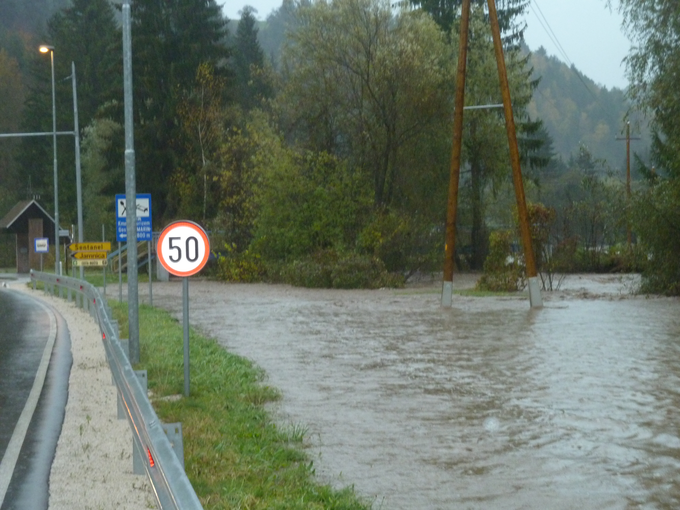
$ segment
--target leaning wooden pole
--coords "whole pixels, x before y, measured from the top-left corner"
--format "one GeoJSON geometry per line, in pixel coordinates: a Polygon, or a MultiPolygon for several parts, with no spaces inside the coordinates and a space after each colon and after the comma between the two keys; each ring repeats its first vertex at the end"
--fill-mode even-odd
{"type": "Polygon", "coordinates": [[[459,42],[459,51],[454,110],[453,137],[451,160],[446,225],[444,272],[441,303],[443,307],[452,307],[452,301],[455,243],[456,231],[455,233],[462,147],[463,116],[464,106],[469,22],[471,0],[463,0],[461,18],[461,22],[459,42]]]}
{"type": "MultiPolygon", "coordinates": [[[[630,207],[631,199],[631,177],[630,154],[630,143],[631,139],[630,134],[630,122],[627,122],[626,129],[626,153],[627,157],[626,190],[626,203],[627,207],[630,207]]],[[[630,223],[630,219],[627,217],[627,247],[630,253],[632,246],[632,235],[630,223]]]]}
{"type": "Polygon", "coordinates": [[[488,0],[489,14],[503,102],[508,140],[513,174],[513,179],[517,204],[521,235],[525,257],[526,269],[529,289],[530,307],[539,307],[543,306],[532,243],[521,170],[519,152],[511,100],[497,13],[494,0],[488,0]]]}

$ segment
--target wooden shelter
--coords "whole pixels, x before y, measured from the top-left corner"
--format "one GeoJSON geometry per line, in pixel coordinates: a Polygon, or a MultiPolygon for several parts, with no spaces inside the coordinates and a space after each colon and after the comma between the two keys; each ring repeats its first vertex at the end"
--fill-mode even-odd
{"type": "MultiPolygon", "coordinates": [[[[54,220],[36,200],[27,200],[17,203],[0,221],[0,230],[16,235],[16,273],[28,273],[31,268],[38,269],[40,265],[40,254],[35,253],[35,238],[49,238],[50,247],[54,245],[55,230],[54,220]]],[[[68,232],[60,229],[60,243],[68,244],[70,240],[68,232]]]]}

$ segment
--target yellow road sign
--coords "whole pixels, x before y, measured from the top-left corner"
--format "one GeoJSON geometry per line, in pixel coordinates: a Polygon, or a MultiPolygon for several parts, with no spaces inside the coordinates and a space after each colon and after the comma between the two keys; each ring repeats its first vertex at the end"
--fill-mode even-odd
{"type": "Polygon", "coordinates": [[[111,242],[84,242],[82,243],[73,243],[69,245],[69,249],[73,252],[103,251],[111,251],[111,242]]]}
{"type": "Polygon", "coordinates": [[[73,260],[73,267],[102,267],[107,266],[109,260],[103,259],[91,259],[87,260],[73,260]]]}
{"type": "Polygon", "coordinates": [[[88,260],[95,260],[106,259],[108,255],[106,251],[87,251],[83,252],[77,252],[72,254],[71,256],[77,259],[83,260],[87,259],[88,260]]]}

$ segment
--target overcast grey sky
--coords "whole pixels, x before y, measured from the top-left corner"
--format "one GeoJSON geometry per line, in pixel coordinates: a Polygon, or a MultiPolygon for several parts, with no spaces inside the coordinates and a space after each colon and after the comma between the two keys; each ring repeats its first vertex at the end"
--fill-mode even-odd
{"type": "MultiPolygon", "coordinates": [[[[610,88],[614,87],[625,88],[627,83],[623,61],[631,45],[621,30],[622,17],[615,11],[610,11],[606,6],[604,0],[532,0],[526,19],[528,25],[525,38],[531,50],[535,50],[543,46],[548,54],[556,56],[565,63],[573,63],[576,68],[599,84],[610,88]],[[553,40],[557,40],[561,46],[563,53],[553,40]],[[556,37],[551,37],[550,28],[556,37]],[[545,19],[540,17],[541,11],[545,19]]],[[[231,19],[238,19],[240,10],[247,4],[257,9],[257,19],[265,19],[270,12],[281,5],[281,0],[242,0],[230,0],[223,5],[224,14],[231,19]]]]}

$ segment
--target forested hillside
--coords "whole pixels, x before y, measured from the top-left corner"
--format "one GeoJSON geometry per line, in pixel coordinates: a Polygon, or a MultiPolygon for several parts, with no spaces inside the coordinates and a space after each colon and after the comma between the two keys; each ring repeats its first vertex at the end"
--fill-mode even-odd
{"type": "MultiPolygon", "coordinates": [[[[593,156],[598,159],[605,159],[611,168],[621,168],[626,159],[625,142],[617,141],[617,137],[625,136],[625,124],[631,105],[622,90],[616,88],[608,89],[597,84],[573,67],[569,67],[553,56],[549,56],[542,47],[532,52],[531,61],[534,71],[534,77],[541,79],[528,109],[533,117],[540,118],[553,140],[554,151],[565,161],[578,154],[580,145],[585,145],[593,156]]],[[[646,121],[631,111],[631,136],[642,136],[642,140],[633,144],[633,150],[647,158],[649,142],[649,132],[646,121]]]]}
{"type": "MultiPolygon", "coordinates": [[[[586,146],[594,158],[606,160],[611,168],[621,168],[626,159],[625,144],[615,138],[625,136],[625,124],[632,106],[625,96],[625,91],[616,88],[608,89],[596,83],[573,67],[569,67],[554,56],[548,55],[544,48],[530,49],[524,46],[524,51],[531,52],[530,64],[534,70],[533,77],[540,80],[527,111],[533,118],[542,120],[547,131],[553,140],[553,151],[565,162],[578,155],[581,145],[586,146]]],[[[266,21],[259,24],[259,39],[266,56],[277,66],[287,29],[295,28],[295,20],[291,15],[291,2],[283,2],[282,6],[271,14],[266,21]]],[[[631,112],[631,136],[641,136],[642,140],[633,144],[633,150],[646,160],[650,141],[647,121],[638,114],[631,112]]]]}
{"type": "Polygon", "coordinates": [[[46,21],[56,12],[69,4],[71,0],[2,0],[0,3],[0,33],[10,30],[33,34],[39,33],[44,29],[46,21]]]}

